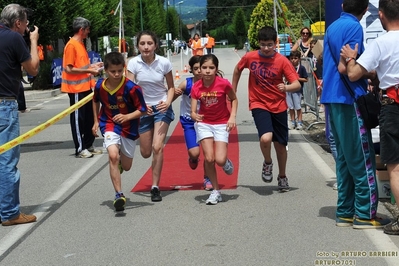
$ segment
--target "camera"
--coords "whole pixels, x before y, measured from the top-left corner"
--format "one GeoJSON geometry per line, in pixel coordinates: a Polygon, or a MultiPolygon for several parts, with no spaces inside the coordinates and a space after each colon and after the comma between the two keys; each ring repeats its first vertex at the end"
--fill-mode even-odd
{"type": "Polygon", "coordinates": [[[31,32],[35,31],[34,22],[34,10],[29,8],[27,8],[25,9],[27,17],[29,24],[27,28],[24,33],[23,37],[28,47],[30,47],[30,32],[31,32]]]}

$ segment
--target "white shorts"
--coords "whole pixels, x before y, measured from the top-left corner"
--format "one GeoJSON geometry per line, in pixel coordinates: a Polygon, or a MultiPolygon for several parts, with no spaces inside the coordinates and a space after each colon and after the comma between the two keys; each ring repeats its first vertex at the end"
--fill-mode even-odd
{"type": "Polygon", "coordinates": [[[197,143],[199,143],[202,139],[209,138],[214,138],[214,141],[219,141],[228,143],[229,133],[226,129],[227,125],[228,124],[217,124],[213,125],[201,122],[198,122],[194,124],[195,129],[197,138],[197,143]]]}
{"type": "Polygon", "coordinates": [[[134,155],[136,146],[136,140],[132,140],[124,137],[122,137],[114,132],[105,132],[104,137],[104,147],[107,148],[111,145],[119,145],[120,149],[121,152],[126,156],[133,159],[134,155]]]}
{"type": "Polygon", "coordinates": [[[287,97],[286,98],[287,104],[289,109],[301,110],[301,102],[302,94],[297,92],[292,93],[288,92],[286,94],[287,97]]]}

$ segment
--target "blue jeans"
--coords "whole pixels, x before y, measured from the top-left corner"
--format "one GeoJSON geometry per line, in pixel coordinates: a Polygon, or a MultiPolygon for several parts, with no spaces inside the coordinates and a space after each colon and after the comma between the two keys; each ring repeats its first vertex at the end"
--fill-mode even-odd
{"type": "MultiPolygon", "coordinates": [[[[0,154],[0,212],[1,220],[4,221],[12,219],[19,215],[19,204],[20,206],[19,197],[20,173],[17,166],[20,156],[20,147],[17,146],[0,154]]],[[[16,101],[8,101],[0,99],[0,146],[18,137],[20,133],[18,110],[18,105],[16,101]]]]}

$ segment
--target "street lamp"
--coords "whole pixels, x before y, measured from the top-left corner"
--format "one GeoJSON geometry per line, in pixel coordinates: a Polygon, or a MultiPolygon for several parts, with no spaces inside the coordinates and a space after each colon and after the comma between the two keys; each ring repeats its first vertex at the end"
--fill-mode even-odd
{"type": "Polygon", "coordinates": [[[179,3],[178,1],[179,9],[179,20],[180,36],[180,40],[181,40],[183,39],[182,34],[182,29],[183,25],[181,25],[182,20],[181,19],[181,6],[184,2],[185,1],[180,1],[179,3]]]}

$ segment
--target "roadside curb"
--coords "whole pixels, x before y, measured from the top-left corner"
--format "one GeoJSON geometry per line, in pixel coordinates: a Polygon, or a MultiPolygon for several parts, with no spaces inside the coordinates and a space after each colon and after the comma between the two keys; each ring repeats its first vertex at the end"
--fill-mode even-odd
{"type": "Polygon", "coordinates": [[[49,98],[57,96],[62,93],[61,92],[60,89],[53,89],[49,90],[25,90],[25,98],[27,101],[32,100],[42,99],[49,98]]]}

